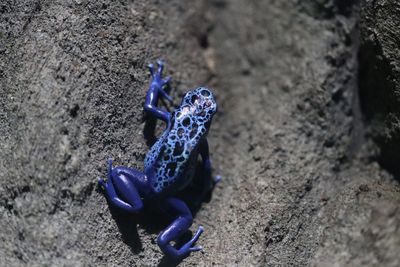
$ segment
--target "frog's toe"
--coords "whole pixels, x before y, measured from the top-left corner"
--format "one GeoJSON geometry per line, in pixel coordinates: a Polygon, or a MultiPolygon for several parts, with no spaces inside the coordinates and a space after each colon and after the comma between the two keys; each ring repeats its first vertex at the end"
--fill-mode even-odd
{"type": "Polygon", "coordinates": [[[154,65],[152,64],[150,64],[147,66],[150,73],[153,78],[154,76],[154,65]]]}
{"type": "Polygon", "coordinates": [[[198,251],[202,250],[204,248],[201,246],[194,246],[196,247],[192,247],[189,249],[191,252],[198,251]]]}
{"type": "Polygon", "coordinates": [[[168,95],[165,91],[165,90],[162,89],[159,91],[163,98],[167,99],[170,103],[171,102],[173,101],[172,97],[168,95]]]}
{"type": "Polygon", "coordinates": [[[184,245],[183,245],[179,251],[180,257],[178,258],[183,258],[188,256],[190,253],[191,252],[199,251],[203,249],[201,246],[193,246],[197,241],[204,230],[205,229],[201,226],[200,225],[197,231],[190,241],[189,241],[184,245]]]}
{"type": "Polygon", "coordinates": [[[164,67],[165,64],[163,60],[159,59],[160,60],[157,60],[158,69],[157,73],[161,75],[163,71],[164,67]]]}
{"type": "Polygon", "coordinates": [[[200,236],[204,231],[204,227],[203,226],[199,226],[199,227],[193,239],[196,238],[195,240],[197,241],[200,236]]]}
{"type": "Polygon", "coordinates": [[[191,247],[196,241],[197,243],[197,241],[202,233],[204,232],[204,228],[203,226],[199,226],[199,227],[195,234],[192,238],[187,244],[189,244],[191,247]]]}
{"type": "Polygon", "coordinates": [[[105,188],[106,187],[106,183],[103,179],[99,177],[98,180],[98,184],[100,187],[104,187],[105,188]]]}
{"type": "Polygon", "coordinates": [[[168,76],[162,80],[163,85],[168,85],[171,79],[171,76],[168,76]]]}

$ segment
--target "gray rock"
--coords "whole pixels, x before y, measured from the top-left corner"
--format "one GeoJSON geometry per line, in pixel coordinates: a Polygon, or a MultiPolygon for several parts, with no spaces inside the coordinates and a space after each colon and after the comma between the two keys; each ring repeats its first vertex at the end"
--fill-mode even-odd
{"type": "Polygon", "coordinates": [[[361,1],[361,19],[360,72],[360,98],[365,118],[369,125],[368,133],[378,146],[378,148],[375,156],[381,165],[399,177],[400,171],[398,164],[400,158],[398,153],[400,146],[400,102],[399,98],[400,90],[400,53],[399,40],[400,18],[400,2],[392,0],[381,0],[379,1],[361,1]]]}
{"type": "MultiPolygon", "coordinates": [[[[142,107],[149,79],[145,65],[162,56],[167,63],[166,72],[173,76],[172,95],[178,103],[186,89],[206,84],[215,91],[220,106],[209,135],[214,172],[224,176],[208,203],[204,202],[196,214],[193,229],[202,224],[206,228],[198,243],[204,247],[204,252],[193,254],[182,262],[182,266],[305,266],[397,266],[400,241],[398,208],[400,192],[394,168],[389,168],[384,157],[380,128],[390,130],[393,123],[387,124],[387,118],[398,118],[382,111],[382,104],[392,105],[389,95],[396,95],[398,54],[393,43],[393,31],[398,22],[393,1],[358,2],[354,1],[220,1],[141,1],[111,3],[107,1],[6,1],[0,5],[0,266],[168,266],[173,264],[164,257],[154,241],[169,221],[148,207],[139,216],[125,215],[109,205],[96,184],[97,177],[106,175],[106,159],[110,157],[118,164],[142,169],[146,153],[163,126],[144,122],[142,107]],[[364,86],[372,83],[374,76],[382,84],[393,84],[381,102],[367,94],[377,91],[375,86],[364,86]],[[373,68],[382,53],[385,57],[383,71],[373,68]],[[361,53],[358,59],[359,38],[357,25],[361,22],[361,53]],[[375,50],[377,44],[384,48],[380,54],[375,50]],[[386,15],[389,27],[381,26],[386,15]]],[[[390,143],[395,148],[396,142],[393,134],[390,143]]]]}

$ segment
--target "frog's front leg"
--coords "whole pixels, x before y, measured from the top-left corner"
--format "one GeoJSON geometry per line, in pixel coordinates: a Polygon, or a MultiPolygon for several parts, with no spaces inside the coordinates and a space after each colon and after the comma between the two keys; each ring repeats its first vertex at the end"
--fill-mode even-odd
{"type": "Polygon", "coordinates": [[[142,209],[143,205],[138,189],[142,191],[146,189],[146,178],[144,174],[136,170],[124,167],[120,167],[112,168],[112,161],[108,159],[108,179],[106,183],[101,177],[98,181],[99,185],[104,187],[107,195],[110,201],[116,206],[128,212],[133,213],[140,211],[142,209]]]}
{"type": "Polygon", "coordinates": [[[164,87],[170,82],[170,77],[163,79],[162,76],[164,65],[164,63],[160,60],[157,61],[158,68],[156,73],[152,64],[148,65],[149,70],[152,78],[146,97],[144,107],[145,111],[164,121],[168,123],[170,114],[166,111],[161,109],[157,106],[159,97],[159,93],[163,97],[172,102],[172,98],[165,92],[164,87]]]}
{"type": "Polygon", "coordinates": [[[192,225],[193,219],[191,212],[187,206],[184,202],[176,198],[171,198],[164,199],[160,204],[160,208],[167,213],[175,217],[175,219],[158,237],[157,242],[162,251],[168,256],[175,260],[181,260],[186,257],[189,256],[190,252],[197,251],[201,250],[203,248],[199,246],[193,246],[200,236],[204,229],[200,226],[195,234],[190,241],[189,241],[180,248],[178,249],[172,246],[169,242],[176,240],[186,232],[190,227],[192,225]]]}

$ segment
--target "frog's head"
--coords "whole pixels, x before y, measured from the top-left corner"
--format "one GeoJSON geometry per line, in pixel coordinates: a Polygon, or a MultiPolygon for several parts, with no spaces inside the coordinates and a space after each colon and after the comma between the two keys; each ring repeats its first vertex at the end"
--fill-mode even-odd
{"type": "Polygon", "coordinates": [[[217,110],[217,105],[214,97],[212,92],[207,88],[203,87],[199,87],[186,93],[182,100],[181,107],[181,113],[188,113],[197,118],[201,122],[205,123],[210,122],[213,116],[217,110]]]}

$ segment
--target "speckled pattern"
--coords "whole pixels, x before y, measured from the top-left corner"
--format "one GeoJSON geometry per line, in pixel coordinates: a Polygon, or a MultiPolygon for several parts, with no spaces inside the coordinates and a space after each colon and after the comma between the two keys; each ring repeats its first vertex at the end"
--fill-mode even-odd
{"type": "Polygon", "coordinates": [[[156,192],[161,192],[176,182],[179,187],[185,186],[193,174],[194,164],[198,155],[198,148],[201,141],[208,131],[210,126],[212,117],[217,109],[217,104],[211,91],[204,87],[200,87],[186,93],[180,105],[170,116],[170,120],[166,129],[161,137],[153,146],[147,155],[145,161],[145,173],[155,173],[152,176],[152,184],[156,192]]]}

